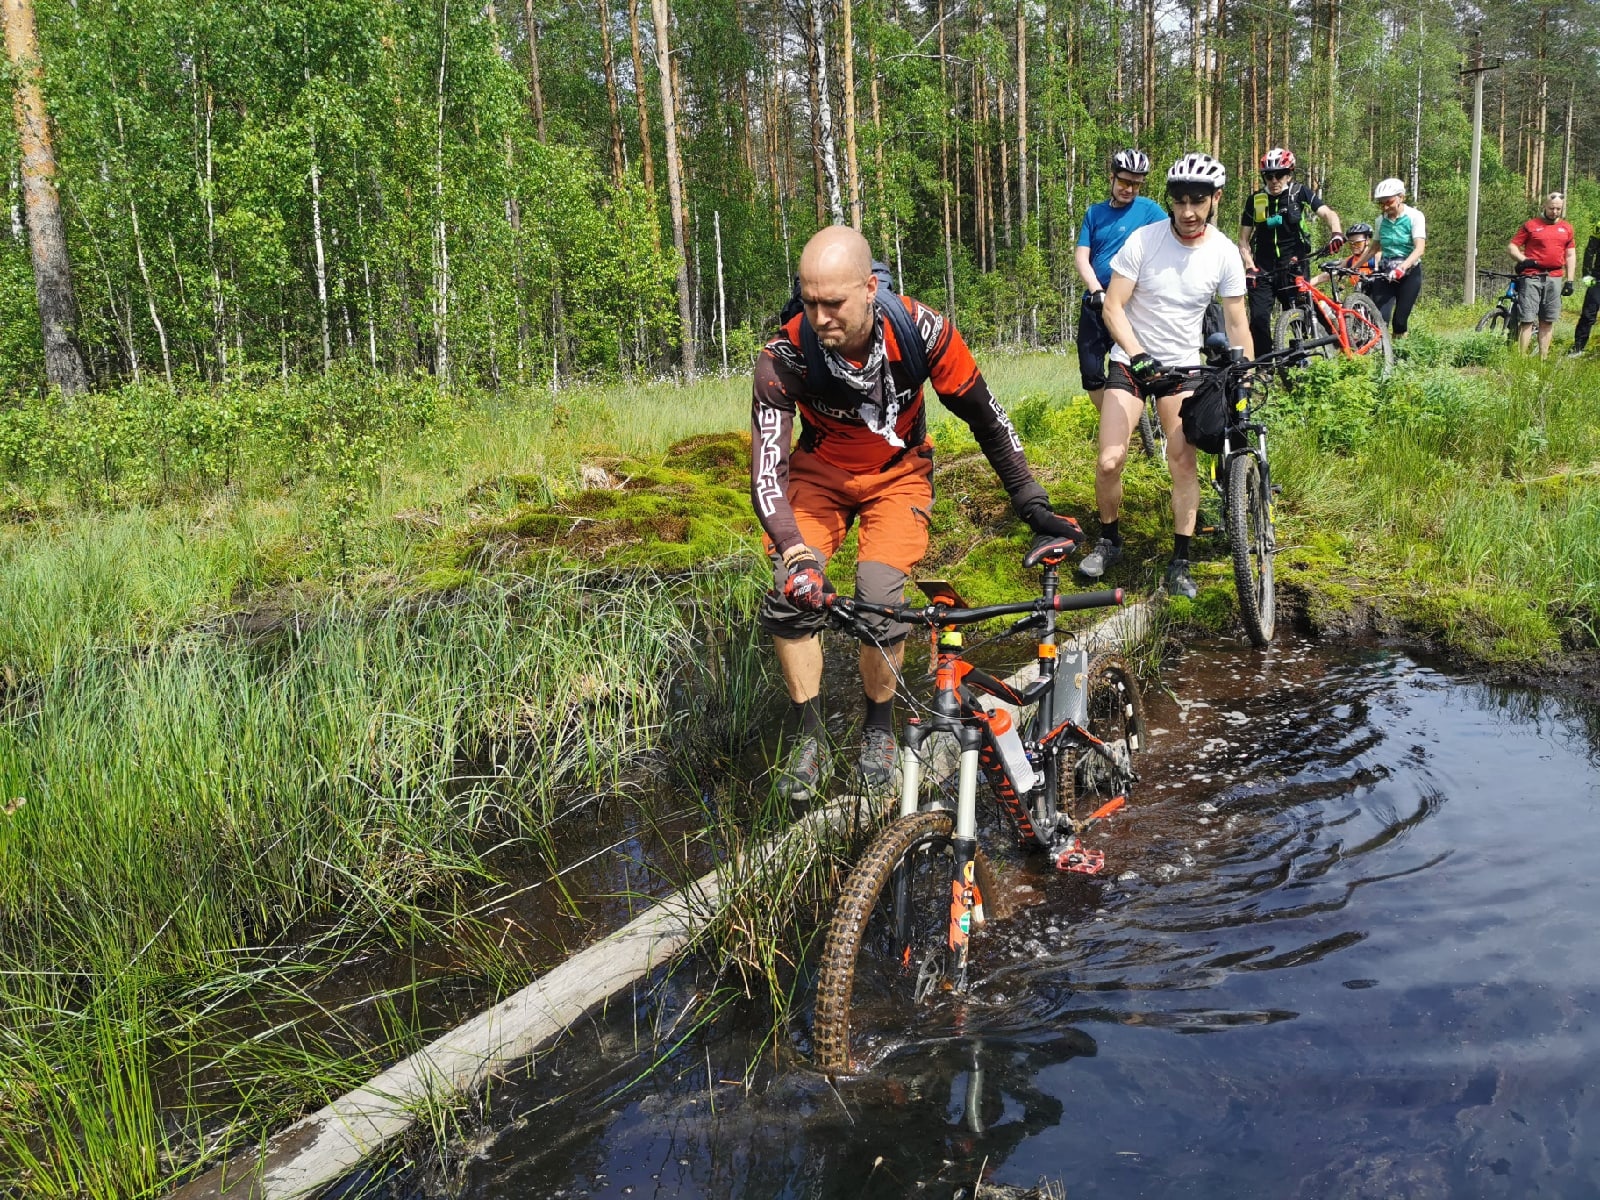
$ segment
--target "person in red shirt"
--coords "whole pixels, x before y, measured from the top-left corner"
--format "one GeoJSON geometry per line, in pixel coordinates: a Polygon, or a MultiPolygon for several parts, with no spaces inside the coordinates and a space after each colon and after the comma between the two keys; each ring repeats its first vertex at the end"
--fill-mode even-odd
{"type": "MultiPolygon", "coordinates": [[[[799,292],[803,307],[756,357],[752,407],[752,502],[774,564],[774,586],[762,600],[757,621],[775,640],[778,663],[801,727],[778,786],[793,799],[814,797],[829,769],[820,702],[827,581],[823,570],[854,522],[860,521],[855,595],[874,604],[899,604],[904,582],[927,549],[933,502],[933,456],[920,377],[912,374],[885,305],[903,304],[923,344],[926,378],[946,408],[966,422],[1009,495],[1014,512],[1036,534],[1081,544],[1083,533],[1076,521],[1053,513],[1045,489],[1033,478],[1014,427],[990,391],[959,331],[941,314],[914,300],[880,290],[867,240],[850,227],[832,226],[810,239],[799,261],[799,292]],[[805,339],[813,334],[822,351],[808,363],[805,339]],[[797,447],[791,445],[796,414],[803,425],[797,447]]],[[[890,784],[896,762],[891,706],[908,628],[883,621],[872,627],[858,654],[866,707],[860,762],[862,781],[871,788],[890,784]]]]}
{"type": "Polygon", "coordinates": [[[1555,324],[1560,315],[1562,297],[1573,294],[1572,278],[1576,267],[1575,235],[1572,226],[1563,219],[1565,200],[1563,193],[1552,192],[1545,199],[1542,218],[1533,218],[1524,223],[1507,247],[1522,276],[1518,281],[1516,311],[1521,351],[1528,352],[1535,323],[1538,327],[1539,357],[1547,357],[1555,324]]]}

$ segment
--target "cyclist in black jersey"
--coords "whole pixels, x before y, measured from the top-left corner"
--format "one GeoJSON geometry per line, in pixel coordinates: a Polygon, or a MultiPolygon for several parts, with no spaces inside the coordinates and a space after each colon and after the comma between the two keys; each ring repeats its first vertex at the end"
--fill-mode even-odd
{"type": "Polygon", "coordinates": [[[1293,179],[1297,160],[1291,151],[1277,146],[1266,153],[1259,162],[1264,187],[1248,196],[1241,219],[1238,244],[1247,273],[1251,330],[1256,348],[1271,347],[1271,320],[1275,300],[1287,308],[1295,301],[1294,272],[1308,274],[1312,243],[1309,230],[1312,215],[1327,223],[1330,229],[1329,250],[1336,254],[1345,244],[1340,217],[1314,189],[1293,179]]]}

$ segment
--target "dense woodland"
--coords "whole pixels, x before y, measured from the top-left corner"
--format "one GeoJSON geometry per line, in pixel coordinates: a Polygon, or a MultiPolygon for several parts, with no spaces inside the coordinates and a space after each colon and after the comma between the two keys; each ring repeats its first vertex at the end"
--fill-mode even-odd
{"type": "Polygon", "coordinates": [[[740,368],[774,321],[804,237],[829,220],[859,224],[912,292],[951,309],[976,343],[1052,343],[1071,331],[1071,249],[1084,208],[1103,196],[1107,152],[1134,141],[1163,165],[1180,149],[1207,148],[1223,157],[1233,179],[1221,223],[1232,230],[1254,159],[1271,144],[1289,144],[1347,221],[1372,214],[1366,191],[1380,175],[1405,177],[1430,220],[1430,292],[1461,287],[1472,89],[1462,67],[1486,61],[1480,251],[1487,266],[1544,189],[1570,187],[1575,221],[1600,215],[1596,0],[1461,6],[1430,0],[652,0],[486,0],[318,0],[37,0],[5,0],[17,122],[6,130],[11,222],[0,242],[0,385],[13,395],[38,391],[46,377],[38,297],[81,357],[84,383],[229,379],[338,369],[431,374],[447,384],[561,383],[573,376],[740,368]],[[57,194],[65,257],[29,253],[57,194]],[[52,145],[56,187],[40,176],[52,145]],[[68,273],[75,296],[49,294],[68,273]]]}

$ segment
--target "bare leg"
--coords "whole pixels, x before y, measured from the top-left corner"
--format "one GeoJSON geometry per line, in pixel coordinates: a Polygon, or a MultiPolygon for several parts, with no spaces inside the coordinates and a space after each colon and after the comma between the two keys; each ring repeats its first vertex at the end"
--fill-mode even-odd
{"type": "Polygon", "coordinates": [[[801,638],[773,638],[780,669],[790,699],[797,704],[815,699],[820,691],[823,666],[822,640],[819,634],[801,638]]]}
{"type": "Polygon", "coordinates": [[[1532,324],[1519,324],[1518,339],[1520,351],[1525,354],[1528,353],[1534,327],[1532,324]]]}
{"type": "Polygon", "coordinates": [[[1099,447],[1095,486],[1098,516],[1102,522],[1117,521],[1123,494],[1122,473],[1126,462],[1129,443],[1143,408],[1141,399],[1124,390],[1108,387],[1105,391],[1099,420],[1099,447]]]}
{"type": "Polygon", "coordinates": [[[1547,358],[1552,338],[1554,327],[1554,322],[1539,321],[1538,338],[1540,359],[1547,358]]]}
{"type": "Polygon", "coordinates": [[[897,674],[903,661],[905,645],[903,640],[890,647],[880,648],[875,645],[864,643],[860,646],[859,663],[864,692],[869,700],[877,704],[890,699],[895,695],[897,674]]]}
{"type": "Polygon", "coordinates": [[[1182,402],[1188,392],[1161,397],[1158,401],[1158,410],[1167,439],[1167,459],[1172,480],[1172,507],[1175,534],[1192,537],[1196,525],[1199,497],[1196,449],[1184,438],[1179,414],[1182,402]]]}

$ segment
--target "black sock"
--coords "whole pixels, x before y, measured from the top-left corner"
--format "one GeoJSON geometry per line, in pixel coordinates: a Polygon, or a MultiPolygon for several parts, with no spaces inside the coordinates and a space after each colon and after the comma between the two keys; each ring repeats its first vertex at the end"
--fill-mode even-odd
{"type": "Polygon", "coordinates": [[[1119,520],[1115,519],[1108,522],[1101,521],[1101,536],[1110,541],[1113,545],[1119,546],[1123,543],[1119,530],[1119,520]]]}
{"type": "Polygon", "coordinates": [[[824,732],[824,724],[820,695],[809,700],[792,703],[798,721],[799,731],[802,735],[822,736],[824,732]]]}
{"type": "Polygon", "coordinates": [[[1189,560],[1191,535],[1174,535],[1174,558],[1189,560]]]}
{"type": "Polygon", "coordinates": [[[881,729],[887,731],[892,729],[893,696],[888,699],[880,702],[874,701],[869,697],[865,697],[865,714],[864,727],[881,729]]]}

